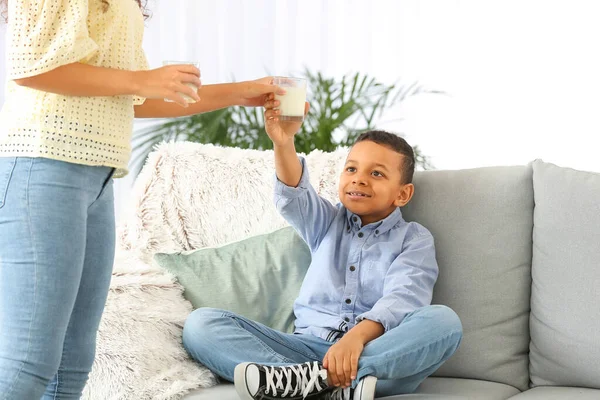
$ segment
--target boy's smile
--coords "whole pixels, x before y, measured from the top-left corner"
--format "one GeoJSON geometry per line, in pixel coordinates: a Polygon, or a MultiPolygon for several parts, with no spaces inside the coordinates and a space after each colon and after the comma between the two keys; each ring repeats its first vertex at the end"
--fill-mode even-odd
{"type": "Polygon", "coordinates": [[[353,200],[359,200],[359,201],[363,199],[372,197],[371,195],[359,190],[353,190],[346,193],[352,201],[353,200]]]}
{"type": "Polygon", "coordinates": [[[402,155],[388,147],[368,140],[364,140],[355,144],[350,151],[343,171],[340,177],[339,190],[340,201],[348,210],[361,217],[363,225],[382,220],[394,211],[397,207],[405,205],[410,199],[414,190],[412,184],[404,184],[401,169],[402,155]]]}

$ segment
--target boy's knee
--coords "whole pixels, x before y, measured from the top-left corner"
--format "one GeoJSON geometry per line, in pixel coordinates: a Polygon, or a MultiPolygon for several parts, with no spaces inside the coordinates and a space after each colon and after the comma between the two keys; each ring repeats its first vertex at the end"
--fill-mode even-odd
{"type": "Polygon", "coordinates": [[[431,318],[444,327],[446,331],[459,333],[462,335],[463,330],[461,321],[459,317],[454,310],[444,305],[432,305],[428,307],[427,312],[431,318]]]}
{"type": "Polygon", "coordinates": [[[426,311],[427,315],[436,325],[439,329],[439,334],[443,336],[447,347],[442,358],[444,360],[448,359],[458,348],[462,340],[463,331],[462,324],[459,317],[453,309],[443,305],[430,305],[426,311]]]}
{"type": "Polygon", "coordinates": [[[183,341],[186,346],[193,343],[196,344],[196,342],[202,338],[206,338],[211,336],[213,331],[218,324],[217,323],[219,319],[224,318],[224,311],[212,308],[198,308],[189,315],[185,322],[183,330],[183,341]]]}

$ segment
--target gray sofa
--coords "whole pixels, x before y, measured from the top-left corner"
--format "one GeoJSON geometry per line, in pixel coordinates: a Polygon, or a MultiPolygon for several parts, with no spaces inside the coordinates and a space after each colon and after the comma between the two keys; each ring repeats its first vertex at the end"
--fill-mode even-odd
{"type": "MultiPolygon", "coordinates": [[[[416,193],[409,205],[402,210],[405,219],[418,221],[428,228],[435,238],[440,275],[435,288],[433,303],[448,305],[458,313],[464,325],[464,337],[458,352],[413,394],[393,396],[387,399],[590,400],[600,400],[600,294],[597,290],[600,286],[600,174],[563,168],[537,160],[525,166],[490,167],[455,171],[419,171],[415,176],[416,193]]],[[[188,242],[189,246],[214,245],[220,241],[206,239],[211,213],[219,213],[219,221],[231,221],[246,235],[269,231],[282,224],[267,224],[271,196],[269,183],[273,174],[271,153],[239,150],[217,150],[209,146],[196,145],[186,150],[185,161],[173,149],[162,154],[163,162],[171,156],[168,177],[197,173],[194,184],[202,188],[202,195],[207,206],[197,224],[204,229],[195,243],[188,242]],[[235,173],[244,174],[253,187],[227,191],[206,189],[227,180],[235,173]],[[257,183],[263,187],[250,203],[238,208],[226,206],[243,201],[245,190],[256,190],[257,183]],[[201,174],[209,168],[219,172],[217,178],[201,174]]],[[[313,185],[333,202],[336,180],[345,152],[310,154],[307,159],[313,185]]],[[[201,389],[188,394],[185,400],[238,400],[231,384],[222,383],[213,388],[201,389]]],[[[177,207],[189,207],[180,200],[177,207]]],[[[225,239],[239,239],[242,233],[225,239]]]]}

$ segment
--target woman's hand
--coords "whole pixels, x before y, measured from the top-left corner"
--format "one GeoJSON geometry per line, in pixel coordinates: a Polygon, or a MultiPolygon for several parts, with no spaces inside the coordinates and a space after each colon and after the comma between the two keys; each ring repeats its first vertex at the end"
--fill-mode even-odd
{"type": "Polygon", "coordinates": [[[239,105],[250,107],[258,107],[263,106],[273,92],[274,93],[281,95],[285,94],[285,90],[277,86],[273,86],[273,77],[265,77],[260,79],[251,81],[240,82],[239,105]]]}
{"type": "MultiPolygon", "coordinates": [[[[275,107],[279,107],[279,101],[274,99],[274,94],[272,93],[266,96],[266,102],[264,103],[265,111],[264,115],[265,123],[265,128],[268,135],[273,142],[275,146],[284,146],[293,140],[294,135],[299,131],[302,123],[301,121],[281,121],[279,118],[280,110],[275,107]]],[[[305,102],[305,117],[309,109],[309,103],[305,102]]]]}
{"type": "Polygon", "coordinates": [[[198,102],[200,99],[197,90],[185,84],[193,84],[199,89],[201,85],[199,69],[192,65],[182,64],[180,65],[170,65],[151,70],[135,72],[136,89],[135,94],[145,98],[156,99],[169,99],[184,107],[188,107],[188,103],[182,95],[186,95],[198,102]]]}

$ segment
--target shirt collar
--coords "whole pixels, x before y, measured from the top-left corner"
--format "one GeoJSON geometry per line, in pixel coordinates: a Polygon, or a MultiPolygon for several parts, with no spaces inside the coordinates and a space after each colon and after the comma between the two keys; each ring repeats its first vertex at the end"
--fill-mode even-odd
{"type": "MultiPolygon", "coordinates": [[[[373,223],[368,225],[368,229],[373,230],[376,237],[387,232],[395,226],[398,222],[403,221],[401,209],[398,206],[392,213],[382,220],[373,223]]],[[[352,230],[357,231],[363,228],[361,222],[361,220],[359,216],[346,209],[346,216],[348,229],[352,230]]]]}

